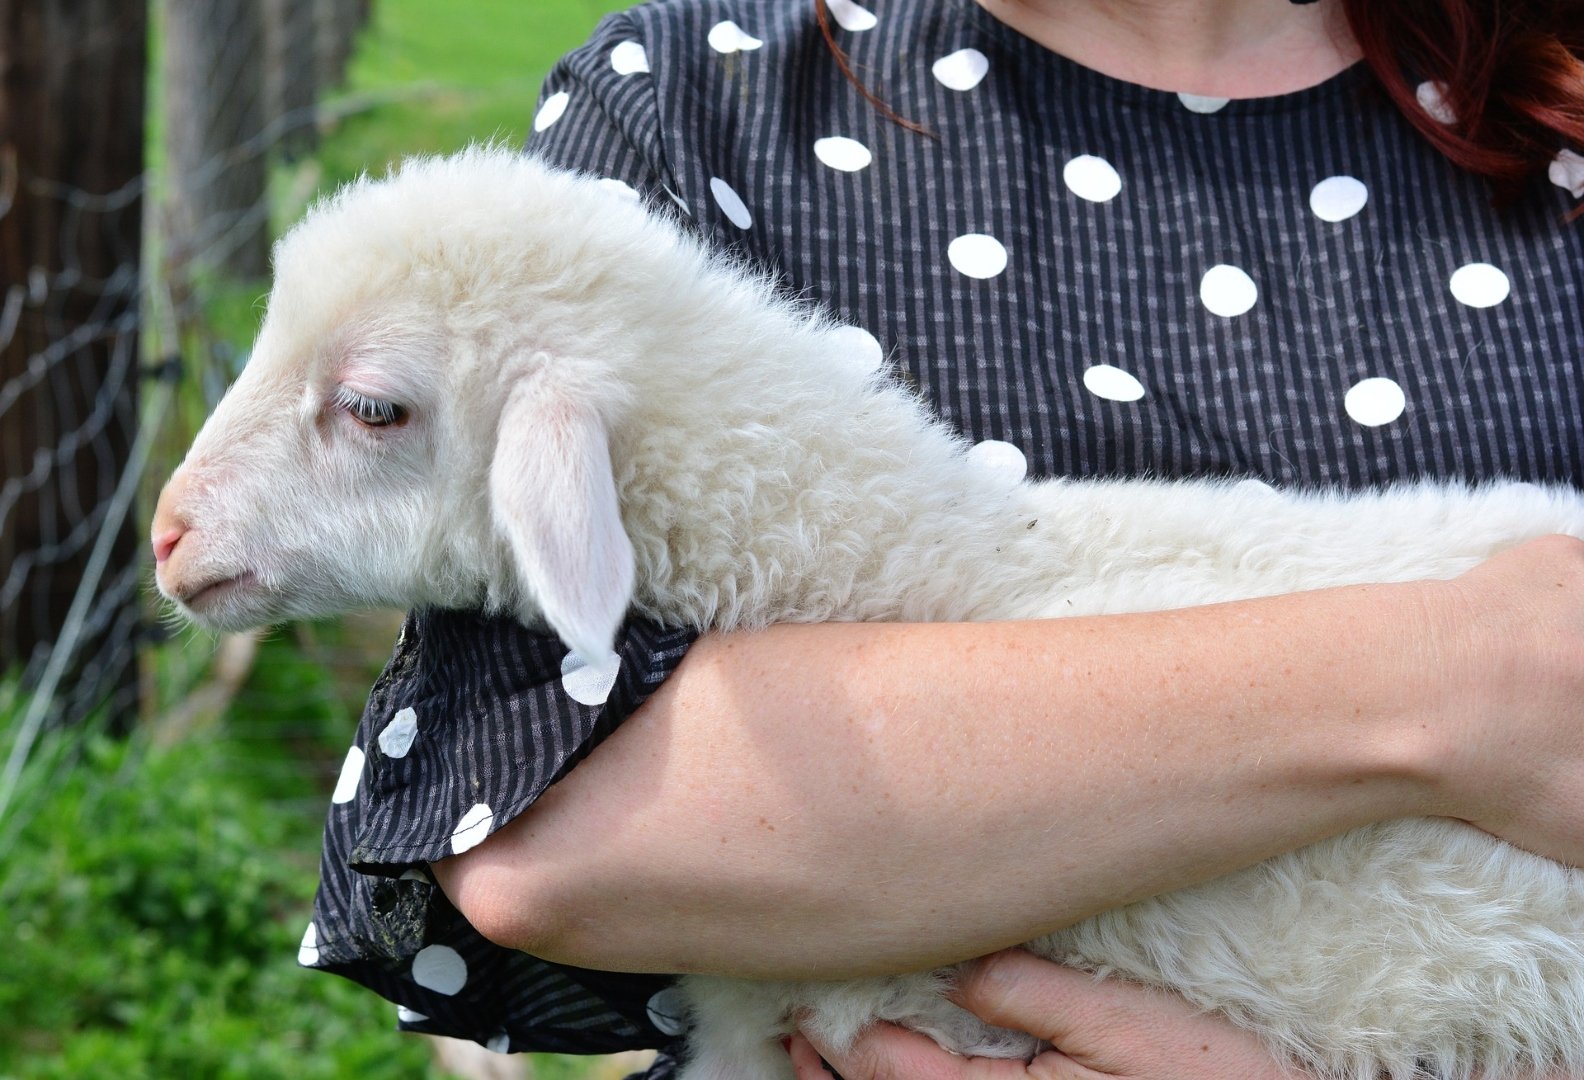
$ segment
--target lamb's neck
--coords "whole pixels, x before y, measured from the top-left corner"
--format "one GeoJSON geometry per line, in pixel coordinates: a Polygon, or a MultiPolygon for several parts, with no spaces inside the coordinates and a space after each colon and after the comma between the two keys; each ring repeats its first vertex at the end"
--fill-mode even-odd
{"type": "Polygon", "coordinates": [[[859,409],[835,422],[722,425],[697,435],[672,458],[644,452],[641,439],[627,448],[619,475],[624,515],[639,561],[637,605],[653,617],[703,628],[729,629],[787,621],[969,619],[1007,608],[1008,564],[1032,558],[1031,546],[1052,565],[1065,557],[1050,523],[1042,523],[1037,489],[998,481],[964,454],[964,445],[922,416],[900,392],[888,389],[883,408],[859,409]]]}

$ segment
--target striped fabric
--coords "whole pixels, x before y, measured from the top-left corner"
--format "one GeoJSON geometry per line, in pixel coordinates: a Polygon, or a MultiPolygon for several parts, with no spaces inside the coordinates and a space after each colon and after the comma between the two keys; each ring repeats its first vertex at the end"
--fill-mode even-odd
{"type": "Polygon", "coordinates": [[[494,946],[471,929],[433,884],[426,863],[467,849],[525,809],[641,703],[677,664],[694,635],[636,624],[623,631],[618,669],[604,673],[579,664],[556,639],[530,635],[510,619],[436,610],[409,615],[391,661],[373,689],[332,801],[314,916],[298,956],[305,965],[350,976],[398,1003],[403,1028],[473,1038],[499,1049],[599,1054],[669,1041],[654,1023],[666,1024],[667,978],[579,971],[494,946]]]}
{"type": "MultiPolygon", "coordinates": [[[[844,79],[826,49],[809,0],[673,0],[611,18],[549,76],[528,144],[545,158],[617,180],[852,324],[856,352],[909,378],[976,446],[987,467],[1023,474],[1244,476],[1279,485],[1369,485],[1419,477],[1584,482],[1584,227],[1561,222],[1584,189],[1584,160],[1566,151],[1522,205],[1498,215],[1480,184],[1446,165],[1388,105],[1360,68],[1284,97],[1227,102],[1138,87],[1087,70],[1021,37],[966,0],[829,0],[838,39],[867,85],[929,136],[890,123],[844,79]]],[[[426,1017],[403,1026],[473,1037],[500,1047],[589,1051],[663,1044],[675,1033],[662,980],[590,975],[492,948],[471,934],[420,868],[509,820],[643,699],[683,655],[689,635],[634,624],[608,701],[585,704],[569,692],[561,647],[499,621],[431,612],[414,616],[370,703],[326,836],[324,880],[304,961],[357,978],[426,1017]],[[379,748],[404,708],[414,711],[390,742],[411,741],[399,760],[379,748]]]]}

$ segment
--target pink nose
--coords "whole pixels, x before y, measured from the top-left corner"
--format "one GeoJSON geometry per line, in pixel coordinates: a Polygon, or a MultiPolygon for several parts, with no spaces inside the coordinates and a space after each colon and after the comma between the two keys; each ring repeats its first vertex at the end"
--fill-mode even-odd
{"type": "Polygon", "coordinates": [[[178,509],[187,485],[185,470],[178,470],[162,492],[158,500],[151,528],[152,545],[157,564],[165,563],[190,528],[178,509]]]}
{"type": "Polygon", "coordinates": [[[162,564],[166,561],[181,539],[188,531],[184,528],[179,526],[153,536],[153,549],[157,564],[162,564]]]}

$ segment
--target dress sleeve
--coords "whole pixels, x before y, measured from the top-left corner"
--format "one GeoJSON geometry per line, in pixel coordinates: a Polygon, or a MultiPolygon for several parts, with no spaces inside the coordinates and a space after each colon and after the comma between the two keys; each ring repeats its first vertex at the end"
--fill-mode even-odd
{"type": "MultiPolygon", "coordinates": [[[[434,884],[427,864],[471,848],[526,809],[642,703],[682,659],[695,634],[634,618],[621,630],[614,669],[593,669],[553,637],[531,632],[511,618],[429,610],[409,615],[391,660],[373,689],[332,799],[313,918],[301,943],[300,963],[351,978],[396,1003],[400,1028],[473,1040],[497,1050],[599,1053],[673,1045],[681,1029],[669,977],[582,971],[493,945],[471,928],[434,884]]],[[[562,60],[546,81],[527,148],[556,164],[603,176],[658,204],[672,199],[644,51],[631,20],[618,15],[603,22],[590,43],[562,60]]],[[[649,1075],[653,1080],[670,1074],[671,1058],[663,1056],[649,1075]]]]}
{"type": "Polygon", "coordinates": [[[527,151],[554,165],[583,172],[627,186],[648,204],[663,207],[679,205],[678,184],[667,157],[656,81],[650,72],[648,46],[633,16],[626,13],[606,17],[587,44],[562,59],[547,76],[526,142],[527,151]]]}
{"type": "Polygon", "coordinates": [[[469,849],[522,812],[633,712],[678,664],[695,635],[634,620],[621,631],[616,667],[601,670],[585,664],[555,638],[531,633],[510,617],[434,611],[409,614],[392,658],[374,686],[334,793],[325,832],[320,887],[299,954],[301,964],[349,977],[397,1003],[400,1028],[470,1039],[499,1050],[598,1053],[667,1046],[681,1030],[668,977],[583,971],[496,946],[477,933],[447,900],[428,872],[428,863],[469,849]]]}

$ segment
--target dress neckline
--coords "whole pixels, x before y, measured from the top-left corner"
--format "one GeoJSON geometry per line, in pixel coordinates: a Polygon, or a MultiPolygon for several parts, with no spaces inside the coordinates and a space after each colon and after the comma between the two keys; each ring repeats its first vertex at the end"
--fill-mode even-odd
{"type": "Polygon", "coordinates": [[[1125,102],[1181,112],[1229,115],[1258,115],[1302,110],[1331,101],[1340,95],[1351,94],[1373,80],[1366,61],[1360,60],[1316,84],[1280,94],[1238,98],[1209,97],[1160,89],[1133,82],[1096,70],[1031,38],[996,17],[974,0],[956,0],[967,18],[1026,63],[1042,65],[1062,83],[1093,93],[1098,99],[1125,102]]]}

